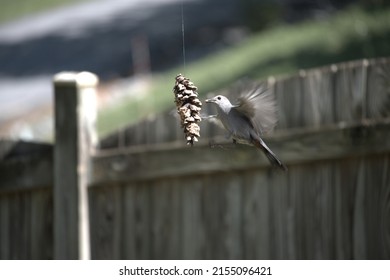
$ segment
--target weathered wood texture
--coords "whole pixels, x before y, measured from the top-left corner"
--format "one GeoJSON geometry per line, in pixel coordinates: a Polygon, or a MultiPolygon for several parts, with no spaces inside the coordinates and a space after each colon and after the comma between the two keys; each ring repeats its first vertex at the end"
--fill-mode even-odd
{"type": "Polygon", "coordinates": [[[27,191],[0,193],[0,259],[53,259],[53,199],[52,188],[40,188],[33,191],[27,191]]]}
{"type": "Polygon", "coordinates": [[[261,153],[249,147],[224,149],[198,145],[192,148],[178,148],[151,150],[129,149],[103,152],[94,159],[94,186],[90,187],[92,235],[92,257],[97,259],[116,258],[145,259],[257,259],[390,259],[390,140],[390,121],[380,123],[339,128],[335,126],[326,129],[298,132],[268,139],[269,144],[286,162],[289,168],[287,174],[271,168],[261,153]]]}
{"type": "Polygon", "coordinates": [[[53,254],[53,172],[52,147],[46,144],[30,143],[23,142],[1,141],[0,146],[6,145],[3,151],[7,150],[0,164],[0,259],[53,259],[53,254]]]}
{"type": "MultiPolygon", "coordinates": [[[[207,174],[220,171],[228,171],[254,169],[254,168],[265,169],[269,168],[270,164],[261,152],[249,146],[242,145],[212,148],[208,145],[197,145],[191,148],[183,148],[176,144],[167,146],[145,147],[101,151],[95,158],[92,183],[97,185],[118,182],[140,180],[158,180],[162,177],[173,177],[200,174],[207,174]]],[[[265,139],[269,146],[288,166],[303,162],[309,162],[321,160],[355,157],[355,156],[387,153],[390,149],[390,119],[373,124],[359,125],[352,125],[347,127],[331,126],[326,128],[309,130],[295,130],[289,133],[281,133],[265,139]]]]}
{"type": "Polygon", "coordinates": [[[61,72],[54,77],[55,95],[55,134],[54,159],[54,245],[56,259],[90,259],[90,253],[89,240],[88,187],[91,167],[90,166],[95,131],[94,124],[96,120],[96,88],[98,81],[96,75],[86,72],[77,73],[69,72],[61,72]]]}
{"type": "Polygon", "coordinates": [[[157,180],[133,182],[91,188],[92,258],[103,259],[309,259],[390,259],[389,227],[390,223],[390,154],[373,156],[361,156],[346,159],[319,161],[289,166],[289,172],[285,174],[268,170],[224,171],[198,175],[161,178],[157,180]]]}
{"type": "MultiPolygon", "coordinates": [[[[264,139],[290,170],[286,173],[272,170],[261,152],[247,146],[211,148],[207,145],[206,135],[216,138],[221,133],[206,123],[202,128],[204,141],[191,148],[185,146],[182,132],[171,116],[160,117],[124,132],[120,142],[127,147],[101,150],[93,156],[89,185],[89,209],[91,258],[96,259],[390,259],[390,111],[389,82],[379,77],[388,74],[389,60],[350,63],[311,70],[269,83],[277,98],[282,113],[278,132],[264,139]]],[[[54,259],[54,230],[53,149],[34,147],[34,154],[20,153],[11,142],[0,142],[0,223],[0,259],[54,259]]]]}

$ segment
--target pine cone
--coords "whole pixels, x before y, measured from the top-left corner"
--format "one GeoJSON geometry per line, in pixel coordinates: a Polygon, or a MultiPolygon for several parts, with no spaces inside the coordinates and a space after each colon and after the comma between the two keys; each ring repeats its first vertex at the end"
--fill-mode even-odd
{"type": "Polygon", "coordinates": [[[193,143],[198,141],[198,137],[200,137],[200,128],[198,124],[201,120],[200,114],[202,103],[198,98],[197,87],[189,80],[180,74],[175,77],[175,85],[173,89],[175,96],[175,102],[177,107],[177,111],[181,119],[181,124],[184,129],[185,137],[187,141],[187,145],[193,145],[193,143]]]}

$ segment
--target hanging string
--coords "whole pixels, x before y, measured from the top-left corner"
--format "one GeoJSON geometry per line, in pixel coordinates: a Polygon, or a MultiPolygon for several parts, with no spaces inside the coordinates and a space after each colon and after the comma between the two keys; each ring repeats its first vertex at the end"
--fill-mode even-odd
{"type": "Polygon", "coordinates": [[[184,19],[184,15],[183,0],[181,3],[181,16],[182,20],[181,24],[182,34],[182,45],[183,61],[183,65],[185,71],[186,66],[186,62],[185,45],[185,36],[184,19]]]}

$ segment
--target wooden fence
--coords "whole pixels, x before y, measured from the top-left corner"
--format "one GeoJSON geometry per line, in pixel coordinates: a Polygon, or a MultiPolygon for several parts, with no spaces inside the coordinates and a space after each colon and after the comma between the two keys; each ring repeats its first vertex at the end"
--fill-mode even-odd
{"type": "Polygon", "coordinates": [[[171,116],[163,114],[130,127],[102,140],[100,150],[94,150],[93,132],[94,112],[86,107],[82,96],[93,93],[95,81],[89,76],[86,83],[79,80],[80,76],[56,80],[56,146],[29,143],[2,141],[0,155],[3,159],[0,163],[0,259],[13,259],[90,258],[95,259],[390,259],[390,109],[389,58],[346,63],[311,70],[289,77],[268,80],[268,84],[276,95],[280,114],[279,128],[265,140],[288,166],[289,171],[285,173],[271,169],[266,159],[257,151],[250,147],[241,146],[234,148],[209,148],[207,137],[217,137],[219,131],[202,121],[202,142],[191,148],[185,146],[180,128],[171,116]]]}

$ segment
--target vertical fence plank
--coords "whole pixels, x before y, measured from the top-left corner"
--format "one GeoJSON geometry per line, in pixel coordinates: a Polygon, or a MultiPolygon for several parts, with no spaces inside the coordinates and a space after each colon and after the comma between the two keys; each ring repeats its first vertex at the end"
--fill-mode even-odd
{"type": "Polygon", "coordinates": [[[155,182],[152,187],[152,206],[153,226],[152,230],[153,236],[153,258],[160,259],[182,259],[182,251],[181,216],[182,200],[181,195],[182,181],[180,178],[175,180],[173,179],[155,182]]]}
{"type": "Polygon", "coordinates": [[[1,227],[0,234],[0,259],[9,259],[10,252],[9,248],[10,238],[10,223],[9,204],[9,195],[1,195],[0,198],[0,223],[1,227]]]}
{"type": "Polygon", "coordinates": [[[241,200],[241,189],[242,185],[241,178],[237,173],[231,173],[227,174],[219,174],[219,176],[208,177],[205,183],[208,187],[204,189],[202,201],[204,206],[203,222],[205,225],[205,235],[206,239],[210,245],[205,248],[205,259],[238,259],[242,258],[242,230],[241,219],[242,215],[241,200]]]}
{"type": "Polygon", "coordinates": [[[334,106],[337,122],[345,122],[360,121],[365,115],[365,109],[364,100],[366,93],[366,85],[367,61],[363,60],[364,61],[350,62],[334,66],[337,70],[335,73],[334,101],[335,100],[334,106]]]}
{"type": "Polygon", "coordinates": [[[204,255],[203,253],[205,249],[206,244],[204,228],[204,224],[202,222],[202,214],[204,210],[201,203],[203,186],[202,185],[202,178],[196,178],[194,177],[191,181],[191,185],[182,188],[182,198],[183,212],[182,217],[183,233],[183,240],[182,244],[183,250],[183,259],[203,259],[204,255]]]}
{"type": "Polygon", "coordinates": [[[8,196],[9,200],[9,209],[10,219],[13,220],[10,224],[9,231],[10,229],[9,244],[9,259],[18,259],[20,254],[19,248],[20,240],[20,233],[22,229],[22,224],[21,222],[22,214],[21,214],[18,206],[20,197],[16,194],[12,194],[8,196]]]}
{"type": "Polygon", "coordinates": [[[30,259],[30,247],[28,246],[29,242],[30,228],[29,217],[31,209],[30,200],[30,193],[16,193],[9,196],[10,223],[9,250],[9,259],[30,259]]]}
{"type": "Polygon", "coordinates": [[[32,204],[30,217],[31,229],[30,243],[31,259],[53,259],[53,207],[52,192],[45,189],[34,191],[31,195],[31,204],[32,204]]]}
{"type": "Polygon", "coordinates": [[[366,203],[364,219],[366,220],[366,227],[372,229],[366,232],[367,248],[366,258],[370,259],[374,259],[379,255],[382,259],[384,250],[381,248],[386,245],[382,238],[381,223],[382,216],[381,207],[382,201],[381,196],[383,195],[382,190],[382,186],[384,179],[383,173],[385,165],[383,159],[372,158],[367,160],[367,166],[365,169],[365,191],[364,189],[366,200],[365,198],[366,203]]]}
{"type": "Polygon", "coordinates": [[[151,187],[150,186],[150,182],[147,183],[141,182],[137,184],[134,198],[133,203],[135,218],[135,222],[134,229],[128,228],[129,233],[131,231],[135,234],[136,254],[136,259],[153,259],[152,250],[153,245],[152,236],[152,204],[153,204],[151,187]]]}
{"type": "Polygon", "coordinates": [[[390,172],[389,167],[388,157],[374,157],[366,159],[367,166],[365,169],[365,209],[364,218],[366,222],[366,228],[371,229],[366,231],[366,236],[367,244],[366,248],[367,252],[365,258],[370,259],[388,259],[388,255],[390,247],[389,233],[390,233],[389,223],[390,215],[389,207],[390,197],[390,188],[389,176],[390,172]]]}
{"type": "Polygon", "coordinates": [[[96,140],[96,133],[94,129],[96,118],[96,95],[95,88],[99,80],[94,74],[85,72],[79,73],[79,74],[66,72],[57,74],[54,78],[55,96],[55,121],[54,176],[54,247],[56,259],[90,259],[88,208],[88,196],[87,187],[90,168],[90,154],[96,140]]]}
{"type": "Polygon", "coordinates": [[[107,201],[107,208],[111,214],[111,223],[110,227],[108,231],[109,235],[109,239],[111,246],[110,251],[111,249],[111,255],[110,259],[122,259],[123,251],[123,243],[124,237],[122,236],[123,232],[123,203],[119,203],[123,197],[123,186],[117,186],[110,189],[110,195],[107,201]]]}
{"type": "Polygon", "coordinates": [[[288,254],[287,247],[288,238],[287,233],[287,178],[286,174],[281,174],[279,170],[274,170],[268,169],[267,174],[268,184],[272,187],[269,193],[271,202],[271,212],[272,218],[270,221],[271,231],[272,229],[271,238],[271,245],[272,247],[271,252],[272,258],[279,259],[287,259],[288,254]]]}
{"type": "Polygon", "coordinates": [[[375,62],[371,61],[366,61],[367,67],[367,82],[366,87],[367,87],[364,106],[366,111],[366,118],[373,118],[390,117],[390,58],[382,58],[375,62]]]}
{"type": "Polygon", "coordinates": [[[224,209],[222,203],[221,203],[225,196],[225,192],[221,190],[221,188],[216,183],[220,176],[214,179],[210,176],[203,176],[203,184],[208,187],[203,188],[202,197],[203,212],[202,213],[202,223],[204,226],[205,237],[207,241],[208,245],[204,249],[204,259],[227,259],[227,254],[223,245],[223,241],[227,233],[223,225],[223,217],[224,209]]]}
{"type": "Polygon", "coordinates": [[[354,215],[354,209],[356,190],[356,185],[358,181],[360,159],[358,158],[354,160],[348,160],[340,163],[340,168],[335,170],[335,200],[334,204],[335,210],[335,218],[336,256],[337,259],[353,259],[353,241],[354,229],[353,227],[354,223],[353,219],[354,215]]]}
{"type": "Polygon", "coordinates": [[[379,244],[381,253],[383,259],[390,259],[390,155],[387,155],[384,159],[381,168],[383,168],[380,197],[380,210],[379,208],[380,216],[380,222],[379,220],[380,225],[379,229],[381,242],[379,244]],[[382,247],[383,251],[381,249],[382,247]]]}
{"type": "Polygon", "coordinates": [[[137,215],[138,214],[135,206],[137,198],[136,197],[136,184],[130,184],[123,185],[122,198],[119,202],[123,204],[122,222],[122,244],[123,248],[122,259],[139,259],[137,253],[139,244],[138,244],[136,227],[137,215]]]}
{"type": "Polygon", "coordinates": [[[30,245],[31,255],[31,259],[40,259],[41,257],[40,251],[44,248],[42,243],[42,239],[49,239],[42,230],[42,225],[44,222],[44,212],[42,212],[43,208],[45,204],[44,198],[41,191],[36,191],[38,192],[33,193],[31,198],[33,206],[31,209],[30,219],[31,227],[30,245]]]}
{"type": "Polygon", "coordinates": [[[284,87],[281,79],[276,79],[272,84],[272,88],[274,95],[277,107],[277,111],[278,121],[277,125],[275,129],[283,129],[287,127],[287,121],[286,114],[284,110],[287,108],[286,101],[286,97],[284,93],[284,87]]]}
{"type": "Polygon", "coordinates": [[[364,215],[366,209],[365,186],[365,178],[366,174],[365,170],[366,166],[366,162],[363,158],[360,162],[359,166],[354,198],[353,221],[353,259],[364,259],[364,256],[366,256],[366,241],[365,243],[366,235],[366,221],[364,215]]]}
{"type": "Polygon", "coordinates": [[[268,199],[268,195],[270,186],[266,177],[263,172],[251,172],[246,174],[243,189],[243,223],[243,240],[244,258],[249,259],[267,259],[270,255],[270,246],[269,242],[270,236],[269,221],[270,217],[269,212],[270,202],[268,199]]]}
{"type": "MultiPolygon", "coordinates": [[[[292,233],[291,231],[292,236],[290,240],[294,243],[289,245],[289,257],[296,259],[305,259],[306,238],[305,237],[305,226],[308,222],[304,217],[305,212],[306,212],[304,199],[303,195],[304,191],[304,184],[301,183],[304,176],[304,170],[303,166],[299,165],[297,166],[293,166],[289,169],[288,179],[289,177],[288,188],[289,193],[290,191],[289,206],[292,212],[290,217],[293,218],[292,233]]],[[[305,178],[306,183],[308,178],[305,178]]]]}
{"type": "Polygon", "coordinates": [[[315,205],[317,209],[316,220],[316,228],[317,232],[315,240],[316,247],[315,256],[316,259],[334,259],[335,253],[335,240],[332,238],[335,233],[333,208],[334,190],[333,186],[335,181],[334,176],[334,170],[339,167],[331,162],[327,163],[322,163],[318,165],[318,170],[316,182],[315,205]]]}
{"type": "Polygon", "coordinates": [[[309,90],[312,97],[311,102],[316,115],[316,120],[314,124],[315,126],[319,126],[325,124],[329,124],[333,122],[334,116],[332,108],[333,104],[332,93],[332,82],[333,72],[331,71],[331,67],[324,67],[320,69],[314,69],[310,71],[311,75],[308,91],[309,90]]]}
{"type": "Polygon", "coordinates": [[[123,225],[122,220],[122,213],[123,205],[121,202],[123,196],[122,193],[122,187],[118,185],[111,185],[107,188],[97,188],[90,191],[91,199],[91,228],[95,229],[91,233],[92,255],[93,259],[122,259],[122,239],[123,241],[122,229],[123,225]]]}
{"type": "Polygon", "coordinates": [[[243,186],[242,181],[242,177],[236,173],[229,179],[225,186],[226,188],[225,192],[226,194],[226,204],[224,222],[226,229],[226,238],[225,245],[227,249],[227,258],[232,259],[243,259],[242,230],[242,188],[243,186]]]}

